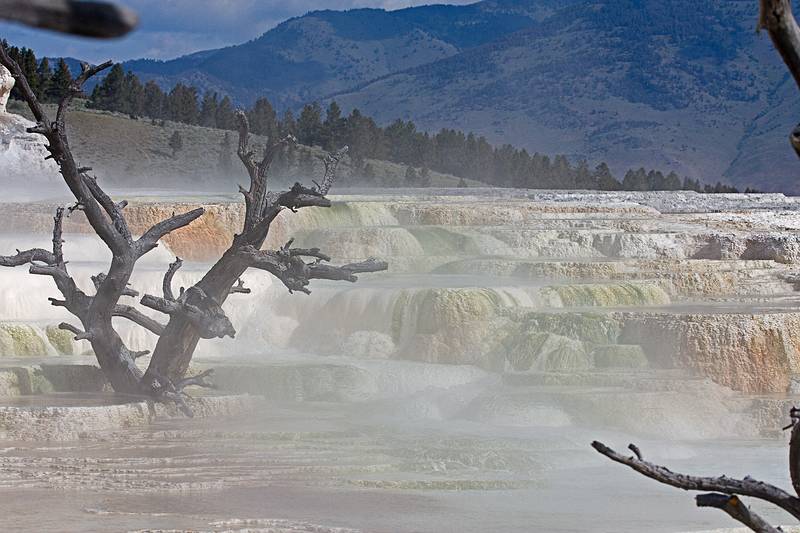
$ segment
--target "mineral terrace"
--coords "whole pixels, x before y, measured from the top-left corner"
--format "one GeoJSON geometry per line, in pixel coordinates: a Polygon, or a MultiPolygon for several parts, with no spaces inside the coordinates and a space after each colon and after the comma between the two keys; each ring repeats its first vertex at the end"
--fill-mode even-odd
{"type": "MultiPolygon", "coordinates": [[[[587,445],[593,437],[650,443],[651,453],[686,472],[699,464],[726,472],[735,466],[785,484],[780,430],[800,384],[800,201],[780,195],[703,195],[692,193],[575,193],[467,190],[375,191],[337,196],[333,208],[282,214],[269,246],[279,246],[293,235],[299,247],[321,246],[339,262],[375,256],[390,261],[389,273],[363,276],[355,286],[316,283],[310,296],[290,295],[262,273],[248,273],[245,280],[254,293],[230,299],[225,308],[240,333],[236,339],[204,344],[195,361],[197,368],[215,367],[218,393],[196,398],[200,418],[187,421],[168,408],[111,396],[87,346],[54,327],[67,317],[47,304],[55,288],[21,269],[0,271],[0,497],[25,524],[43,530],[131,530],[185,528],[204,531],[436,531],[436,524],[451,523],[452,531],[559,530],[669,531],[707,529],[728,524],[724,517],[695,511],[686,495],[648,482],[596,459],[587,445]],[[635,486],[642,508],[613,514],[603,493],[612,483],[623,497],[635,486]],[[585,514],[556,510],[577,491],[586,491],[585,514]],[[52,506],[54,519],[43,522],[24,504],[33,497],[52,506]],[[731,451],[723,458],[710,439],[731,451]]],[[[176,283],[189,284],[222,252],[242,221],[242,208],[235,197],[139,197],[125,209],[133,228],[142,228],[172,212],[203,204],[208,214],[190,227],[175,233],[143,261],[133,283],[142,292],[155,290],[167,263],[177,255],[189,260],[176,283]]],[[[0,253],[48,242],[55,202],[4,204],[0,214],[0,253]]],[[[65,253],[75,276],[87,289],[109,257],[78,212],[65,224],[65,253]]],[[[120,324],[131,348],[152,348],[149,334],[120,324]]]]}

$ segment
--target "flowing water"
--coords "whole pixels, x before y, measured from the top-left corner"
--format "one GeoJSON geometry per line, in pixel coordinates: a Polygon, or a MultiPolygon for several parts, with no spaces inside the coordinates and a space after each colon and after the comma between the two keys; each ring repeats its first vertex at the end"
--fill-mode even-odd
{"type": "MultiPolygon", "coordinates": [[[[780,430],[799,368],[798,303],[790,266],[791,243],[758,240],[784,226],[798,206],[775,194],[738,200],[751,218],[730,220],[715,214],[736,199],[664,194],[637,196],[508,193],[505,197],[461,191],[373,193],[336,198],[335,207],[282,215],[270,244],[278,246],[294,235],[298,247],[320,246],[338,263],[378,256],[391,262],[389,273],[363,276],[357,284],[313,283],[311,296],[292,294],[261,272],[248,272],[244,279],[253,294],[232,296],[224,306],[238,332],[236,339],[200,343],[195,367],[214,367],[220,389],[262,397],[246,416],[187,419],[158,417],[144,424],[142,407],[107,401],[84,342],[75,342],[53,327],[70,316],[46,302],[57,295],[49,280],[29,275],[23,267],[0,272],[0,391],[7,403],[72,407],[90,423],[71,433],[51,422],[48,442],[0,432],[0,529],[40,531],[111,531],[188,529],[202,531],[697,531],[732,525],[724,514],[694,509],[690,495],[655,484],[597,455],[588,445],[595,438],[621,449],[635,441],[648,457],[678,470],[709,474],[750,475],[788,486],[785,443],[780,430]]],[[[214,219],[200,230],[168,241],[140,262],[132,286],[157,295],[167,263],[194,245],[198,251],[174,279],[184,287],[198,279],[241,217],[226,199],[180,199],[181,203],[206,203],[214,219]]],[[[101,243],[76,222],[65,239],[70,271],[86,291],[109,258],[101,243]]],[[[27,233],[0,234],[0,250],[47,245],[46,218],[50,205],[25,206],[27,233]]],[[[170,209],[164,197],[135,201],[128,209],[138,221],[170,209]]],[[[155,337],[120,320],[120,331],[132,349],[151,349],[155,337]]],[[[758,507],[779,524],[789,518],[758,507]]],[[[20,227],[20,217],[10,214],[6,228],[20,227]]]]}

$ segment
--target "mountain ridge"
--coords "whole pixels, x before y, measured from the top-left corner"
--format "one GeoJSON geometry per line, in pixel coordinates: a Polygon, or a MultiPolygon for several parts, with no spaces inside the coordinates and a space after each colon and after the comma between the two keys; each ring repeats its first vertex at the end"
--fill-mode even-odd
{"type": "Polygon", "coordinates": [[[144,79],[154,79],[166,87],[179,81],[230,95],[243,104],[265,95],[279,108],[297,108],[310,100],[337,101],[346,112],[356,107],[385,123],[398,118],[411,119],[425,130],[453,127],[485,135],[496,144],[508,143],[545,153],[569,153],[574,159],[607,160],[615,171],[638,166],[655,166],[711,181],[724,177],[738,186],[800,193],[794,180],[797,163],[785,139],[791,129],[791,110],[800,100],[793,91],[781,88],[787,74],[767,38],[754,36],[757,5],[749,0],[712,0],[701,6],[687,0],[665,3],[652,0],[487,0],[464,6],[424,6],[392,11],[370,9],[316,11],[288,20],[255,39],[234,47],[204,51],[166,62],[139,60],[125,64],[144,79]]]}

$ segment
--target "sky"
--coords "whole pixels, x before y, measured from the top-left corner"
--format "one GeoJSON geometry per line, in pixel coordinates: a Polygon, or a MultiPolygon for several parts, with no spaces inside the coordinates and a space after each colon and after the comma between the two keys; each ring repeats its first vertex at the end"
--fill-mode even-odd
{"type": "Polygon", "coordinates": [[[119,2],[137,11],[141,19],[140,27],[134,32],[122,39],[107,41],[70,37],[7,23],[0,23],[0,36],[15,45],[33,48],[37,56],[72,57],[97,63],[109,59],[117,61],[138,58],[169,59],[192,52],[245,42],[260,35],[286,19],[320,9],[348,9],[362,7],[393,9],[432,3],[467,4],[476,0],[203,0],[124,0],[119,2]]]}

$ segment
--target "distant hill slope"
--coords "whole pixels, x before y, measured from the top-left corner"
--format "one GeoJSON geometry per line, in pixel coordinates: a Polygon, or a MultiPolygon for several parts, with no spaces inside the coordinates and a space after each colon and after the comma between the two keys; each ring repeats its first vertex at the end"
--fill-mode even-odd
{"type": "Polygon", "coordinates": [[[506,0],[489,0],[466,6],[427,6],[386,12],[381,10],[320,11],[289,20],[247,44],[203,52],[166,62],[134,61],[125,66],[166,86],[181,81],[230,94],[244,104],[263,94],[280,107],[295,107],[313,99],[336,99],[346,111],[355,106],[385,122],[399,117],[411,119],[426,130],[452,127],[480,132],[496,143],[507,143],[550,154],[567,152],[578,158],[607,161],[616,173],[640,166],[672,170],[711,182],[723,177],[738,186],[800,193],[800,164],[787,145],[787,135],[797,120],[798,96],[767,36],[754,33],[758,4],[752,0],[506,0]]]}
{"type": "Polygon", "coordinates": [[[433,5],[390,11],[379,9],[357,9],[346,11],[317,11],[285,22],[256,39],[237,46],[200,52],[166,62],[142,60],[128,62],[124,66],[146,79],[154,79],[167,87],[183,80],[205,90],[214,90],[229,94],[241,103],[249,104],[259,96],[267,96],[280,107],[295,106],[385,75],[452,56],[462,50],[488,42],[533,24],[536,17],[547,13],[547,6],[564,3],[558,0],[531,0],[519,2],[491,2],[462,6],[433,5]]]}
{"type": "Polygon", "coordinates": [[[756,36],[754,29],[758,6],[756,2],[731,0],[694,1],[618,0],[585,2],[554,13],[538,25],[476,49],[380,79],[334,97],[345,110],[354,106],[385,121],[398,116],[412,118],[424,128],[454,127],[477,131],[496,142],[507,142],[548,153],[563,151],[592,160],[607,160],[616,172],[642,165],[676,171],[711,181],[723,175],[738,186],[800,192],[800,165],[788,145],[787,136],[798,116],[792,112],[800,102],[795,87],[785,84],[786,71],[766,36],[756,36]]]}
{"type": "MultiPolygon", "coordinates": [[[[247,175],[235,152],[237,137],[235,132],[165,121],[136,120],[120,114],[83,108],[84,101],[77,101],[68,114],[67,121],[72,149],[81,165],[89,166],[102,182],[114,188],[136,189],[217,191],[236,192],[238,184],[246,184],[247,175]],[[223,139],[227,132],[230,138],[230,171],[221,170],[219,162],[223,139]],[[180,133],[184,147],[173,155],[169,145],[171,136],[176,131],[180,133]]],[[[275,163],[271,186],[279,187],[299,181],[307,185],[322,177],[324,170],[320,157],[325,154],[320,148],[297,145],[293,164],[288,168],[275,163]],[[313,169],[304,170],[298,163],[306,153],[313,169]]],[[[383,161],[367,159],[375,174],[374,182],[368,185],[393,187],[405,184],[406,165],[383,161]]],[[[340,166],[337,188],[365,184],[347,156],[340,166]]],[[[460,178],[431,171],[431,187],[454,187],[459,186],[460,178]]],[[[31,195],[45,197],[67,191],[60,188],[54,190],[39,190],[42,183],[61,183],[57,174],[53,180],[44,181],[38,178],[36,189],[31,195]]],[[[21,102],[11,100],[9,111],[30,117],[30,113],[21,102]]],[[[263,137],[251,134],[251,146],[260,151],[267,140],[263,137]]],[[[485,186],[473,180],[465,180],[468,186],[485,186]]],[[[54,106],[48,105],[49,109],[54,113],[54,106]]]]}

